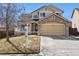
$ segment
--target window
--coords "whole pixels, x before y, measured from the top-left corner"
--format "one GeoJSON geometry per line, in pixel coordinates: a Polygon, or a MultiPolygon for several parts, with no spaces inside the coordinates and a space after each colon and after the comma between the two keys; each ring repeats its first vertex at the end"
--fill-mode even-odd
{"type": "Polygon", "coordinates": [[[33,18],[37,18],[38,19],[39,18],[38,15],[34,15],[33,18]]]}
{"type": "Polygon", "coordinates": [[[33,28],[30,30],[34,31],[38,31],[38,25],[34,23],[33,22],[31,27],[33,28]]]}
{"type": "Polygon", "coordinates": [[[61,13],[55,13],[60,16],[61,16],[61,13]]]}
{"type": "Polygon", "coordinates": [[[46,16],[45,13],[40,13],[40,17],[45,17],[46,16]]]}

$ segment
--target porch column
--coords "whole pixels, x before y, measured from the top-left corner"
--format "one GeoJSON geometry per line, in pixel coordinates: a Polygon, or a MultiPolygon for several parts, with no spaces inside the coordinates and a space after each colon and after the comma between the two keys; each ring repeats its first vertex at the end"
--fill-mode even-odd
{"type": "Polygon", "coordinates": [[[65,35],[68,36],[69,36],[69,26],[67,25],[65,25],[65,35]]]}
{"type": "Polygon", "coordinates": [[[40,34],[40,28],[39,27],[40,27],[38,23],[38,34],[39,36],[40,34]]]}
{"type": "Polygon", "coordinates": [[[29,25],[29,34],[31,34],[31,22],[29,25]]]}

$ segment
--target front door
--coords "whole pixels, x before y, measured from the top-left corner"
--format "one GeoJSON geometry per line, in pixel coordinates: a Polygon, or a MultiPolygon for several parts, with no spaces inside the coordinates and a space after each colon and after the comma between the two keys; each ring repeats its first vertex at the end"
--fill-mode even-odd
{"type": "Polygon", "coordinates": [[[31,34],[37,34],[38,28],[38,24],[34,23],[31,23],[31,34]]]}

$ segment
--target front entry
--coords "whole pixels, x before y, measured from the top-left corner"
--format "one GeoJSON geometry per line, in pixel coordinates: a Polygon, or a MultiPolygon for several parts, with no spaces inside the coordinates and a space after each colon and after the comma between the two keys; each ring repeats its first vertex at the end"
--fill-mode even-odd
{"type": "Polygon", "coordinates": [[[38,24],[36,23],[31,23],[31,34],[37,35],[38,33],[38,24]]]}

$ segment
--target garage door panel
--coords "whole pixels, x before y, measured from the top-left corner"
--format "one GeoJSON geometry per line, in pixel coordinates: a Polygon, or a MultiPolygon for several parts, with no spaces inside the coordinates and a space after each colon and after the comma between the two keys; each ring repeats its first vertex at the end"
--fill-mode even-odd
{"type": "Polygon", "coordinates": [[[41,24],[40,27],[40,34],[43,35],[65,35],[65,33],[64,24],[41,24]]]}

